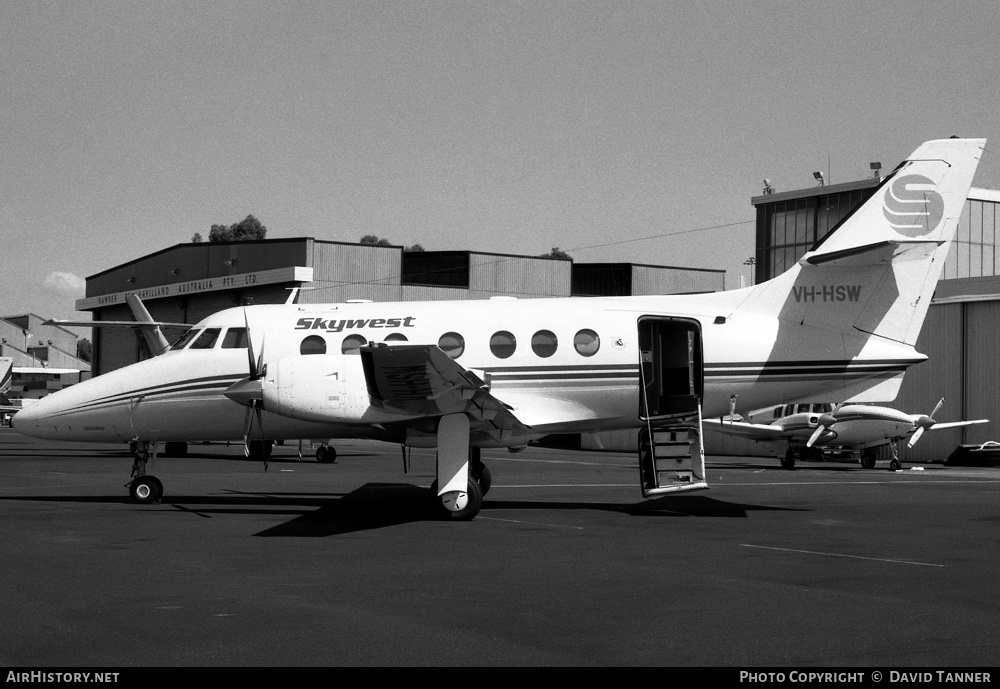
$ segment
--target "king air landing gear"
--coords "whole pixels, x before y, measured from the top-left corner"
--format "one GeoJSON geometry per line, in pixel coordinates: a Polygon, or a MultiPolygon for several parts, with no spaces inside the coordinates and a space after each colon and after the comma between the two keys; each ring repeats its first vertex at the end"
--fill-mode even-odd
{"type": "Polygon", "coordinates": [[[124,485],[129,489],[130,500],[139,504],[152,504],[159,501],[163,493],[162,483],[156,477],[146,473],[147,466],[151,453],[154,460],[156,456],[156,444],[145,441],[134,440],[130,444],[130,449],[135,457],[132,469],[132,479],[124,485]]]}

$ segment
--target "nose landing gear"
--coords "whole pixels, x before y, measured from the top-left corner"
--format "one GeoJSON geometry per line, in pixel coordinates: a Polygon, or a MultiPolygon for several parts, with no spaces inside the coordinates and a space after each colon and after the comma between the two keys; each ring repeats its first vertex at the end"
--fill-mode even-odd
{"type": "Polygon", "coordinates": [[[152,444],[152,453],[154,460],[156,455],[156,444],[145,441],[134,440],[130,448],[135,456],[131,474],[132,478],[128,483],[124,484],[129,490],[129,495],[132,502],[139,504],[154,504],[161,499],[163,492],[163,486],[159,479],[146,473],[146,466],[150,458],[150,448],[152,444]]]}

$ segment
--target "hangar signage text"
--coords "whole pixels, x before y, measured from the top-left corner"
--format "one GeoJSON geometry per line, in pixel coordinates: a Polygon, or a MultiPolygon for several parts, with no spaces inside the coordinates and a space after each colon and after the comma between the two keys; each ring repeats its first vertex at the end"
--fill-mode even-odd
{"type": "Polygon", "coordinates": [[[108,306],[126,303],[126,294],[135,294],[144,301],[201,293],[289,282],[313,282],[313,268],[301,266],[289,266],[281,268],[238,274],[205,278],[145,288],[129,290],[76,300],[76,310],[83,311],[108,306]]]}

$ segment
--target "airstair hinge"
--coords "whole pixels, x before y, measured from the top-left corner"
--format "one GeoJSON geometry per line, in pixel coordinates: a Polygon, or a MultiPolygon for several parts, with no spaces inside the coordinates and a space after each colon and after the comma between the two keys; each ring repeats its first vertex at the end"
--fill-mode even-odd
{"type": "Polygon", "coordinates": [[[667,493],[707,488],[704,464],[704,449],[702,441],[700,410],[693,416],[642,429],[639,435],[639,460],[641,488],[644,498],[667,493]]]}

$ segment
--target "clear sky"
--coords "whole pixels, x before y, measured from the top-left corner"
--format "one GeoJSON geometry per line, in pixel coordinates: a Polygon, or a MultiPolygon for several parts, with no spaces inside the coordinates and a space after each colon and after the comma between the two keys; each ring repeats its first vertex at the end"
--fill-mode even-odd
{"type": "Polygon", "coordinates": [[[1000,189],[1000,40],[1000,2],[919,0],[859,2],[487,1],[77,1],[7,0],[0,4],[1,232],[0,316],[31,312],[47,317],[82,318],[73,308],[87,277],[253,214],[267,226],[269,238],[311,236],[321,240],[356,241],[367,233],[432,250],[466,249],[533,255],[559,247],[579,261],[626,261],[727,270],[727,287],[735,287],[753,250],[753,196],[761,193],[765,176],[779,192],[813,185],[816,169],[836,183],[865,178],[876,159],[889,171],[924,140],[959,135],[990,139],[975,185],[1000,189]]]}

